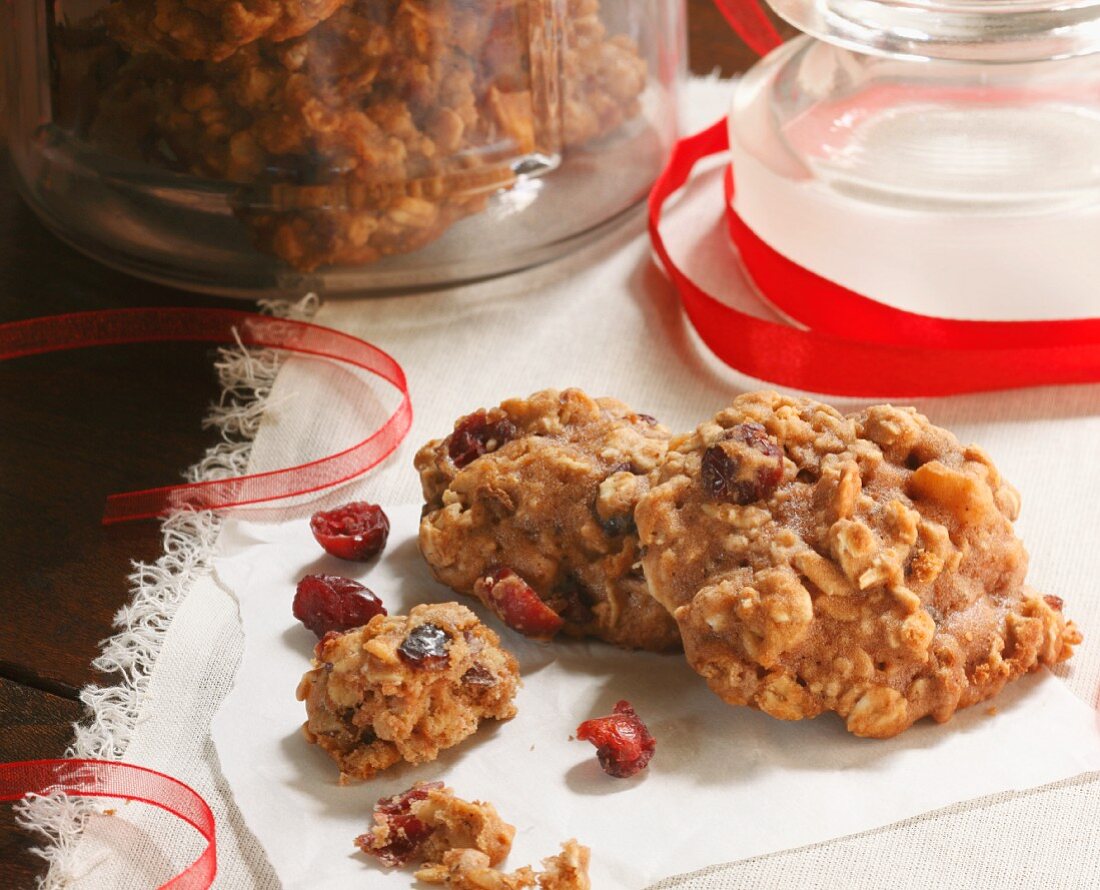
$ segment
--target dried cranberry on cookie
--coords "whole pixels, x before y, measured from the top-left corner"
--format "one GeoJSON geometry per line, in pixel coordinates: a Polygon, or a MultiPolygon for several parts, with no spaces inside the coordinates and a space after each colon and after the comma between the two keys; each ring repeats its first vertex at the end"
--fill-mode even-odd
{"type": "Polygon", "coordinates": [[[543,391],[459,418],[451,435],[428,443],[415,456],[426,502],[419,538],[421,551],[438,580],[459,592],[476,596],[512,627],[532,637],[550,638],[559,630],[574,636],[593,636],[624,647],[661,651],[679,647],[676,625],[666,611],[650,597],[640,565],[641,553],[633,519],[634,506],[649,484],[646,478],[664,456],[670,434],[661,424],[612,398],[593,399],[577,389],[543,391]]]}
{"type": "Polygon", "coordinates": [[[1011,525],[1019,510],[1019,496],[977,446],[966,446],[914,410],[881,404],[847,416],[822,403],[769,392],[747,393],[689,435],[674,440],[634,511],[651,592],[678,620],[688,661],[727,703],[753,706],[781,719],[800,719],[835,710],[855,735],[880,738],[894,736],[925,715],[945,722],[956,710],[996,695],[1010,679],[1068,658],[1081,635],[1063,618],[1060,599],[1042,596],[1024,583],[1028,558],[1011,525]]]}

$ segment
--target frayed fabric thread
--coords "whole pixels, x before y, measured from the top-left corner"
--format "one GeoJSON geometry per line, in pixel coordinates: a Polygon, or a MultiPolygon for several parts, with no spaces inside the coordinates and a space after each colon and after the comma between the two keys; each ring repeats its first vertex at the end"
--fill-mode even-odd
{"type": "MultiPolygon", "coordinates": [[[[132,599],[114,615],[115,634],[103,642],[101,652],[91,665],[116,680],[111,686],[88,685],[79,694],[88,716],[74,726],[74,742],[64,754],[68,757],[120,760],[124,757],[134,730],[142,718],[152,671],[173,617],[195,581],[209,572],[221,521],[215,512],[184,510],[169,515],[162,523],[163,553],[154,563],[135,563],[128,580],[132,599]]],[[[283,357],[273,349],[247,349],[239,343],[220,349],[215,363],[222,394],[205,419],[203,427],[219,429],[221,437],[185,475],[191,483],[245,474],[253,441],[270,403],[269,397],[283,357]]],[[[95,803],[58,792],[48,795],[30,795],[15,805],[17,825],[45,837],[45,844],[31,850],[47,861],[49,871],[37,882],[41,890],[60,890],[78,878],[76,850],[87,822],[102,809],[95,803]]],[[[309,321],[321,305],[317,296],[311,293],[297,302],[259,300],[260,311],[275,317],[309,321]]]]}

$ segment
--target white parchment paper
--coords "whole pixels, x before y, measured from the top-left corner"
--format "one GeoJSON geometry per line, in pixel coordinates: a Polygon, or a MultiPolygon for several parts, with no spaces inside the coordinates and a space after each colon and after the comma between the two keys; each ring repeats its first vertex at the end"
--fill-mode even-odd
{"type": "Polygon", "coordinates": [[[352,840],[368,826],[375,799],[403,790],[417,780],[443,779],[465,798],[489,800],[518,831],[508,868],[532,863],[557,851],[560,841],[574,836],[593,849],[594,890],[639,889],[664,877],[870,829],[953,803],[1007,790],[1023,790],[1100,769],[1100,724],[1096,713],[1045,671],[1012,685],[995,702],[996,714],[978,705],[941,726],[924,722],[891,741],[857,740],[832,715],[791,724],[720,702],[679,656],[629,653],[608,646],[573,642],[536,645],[511,631],[465,597],[519,658],[524,681],[512,722],[484,724],[479,732],[429,765],[396,767],[371,782],[341,788],[334,763],[300,734],[305,708],[293,696],[316,639],[290,615],[295,583],[303,574],[322,572],[355,576],[380,596],[393,614],[419,603],[458,598],[433,580],[415,548],[419,506],[389,509],[393,530],[385,554],[373,564],[345,563],[322,554],[304,520],[277,525],[228,520],[221,538],[231,556],[217,562],[217,579],[239,602],[246,646],[235,685],[213,721],[213,740],[237,804],[286,887],[414,887],[409,871],[386,871],[356,850],[352,840]],[[611,779],[599,770],[591,744],[569,740],[579,721],[607,713],[619,698],[630,699],[657,739],[657,752],[646,773],[629,780],[611,779]]]}

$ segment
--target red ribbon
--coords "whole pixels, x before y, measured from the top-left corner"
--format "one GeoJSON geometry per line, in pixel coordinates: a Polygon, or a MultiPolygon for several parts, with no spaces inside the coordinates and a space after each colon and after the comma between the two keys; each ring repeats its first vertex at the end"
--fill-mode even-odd
{"type": "Polygon", "coordinates": [[[163,885],[161,890],[206,890],[213,882],[217,870],[214,816],[205,801],[190,787],[162,773],[127,763],[79,759],[52,759],[0,764],[0,801],[18,800],[29,794],[47,795],[56,792],[85,797],[109,797],[145,803],[161,808],[191,825],[208,843],[200,856],[182,872],[163,885]]]}
{"type": "Polygon", "coordinates": [[[715,4],[730,26],[746,45],[760,56],[764,56],[783,42],[783,38],[774,27],[761,5],[753,0],[714,0],[715,4]]]}
{"type": "Polygon", "coordinates": [[[404,371],[392,357],[369,343],[338,331],[305,322],[278,319],[235,310],[175,308],[141,308],[80,313],[40,318],[0,325],[0,360],[55,351],[95,346],[167,341],[238,342],[245,346],[276,349],[330,359],[368,371],[393,385],[401,395],[399,406],[374,433],[346,450],[295,467],[226,479],[176,485],[109,496],[103,519],[104,524],[154,517],[178,508],[219,509],[303,495],[341,484],[369,470],[393,452],[412,424],[412,409],[404,371]]]}
{"type": "Polygon", "coordinates": [[[744,265],[760,292],[776,307],[807,330],[767,321],[734,309],[699,287],[675,264],[660,234],[659,225],[666,200],[686,183],[695,165],[702,159],[729,151],[727,122],[723,119],[704,131],[679,141],[649,197],[649,230],[656,253],[678,291],[687,316],[706,345],[726,364],[751,376],[799,389],[842,395],[931,396],[1042,385],[1100,382],[1100,319],[1010,322],[976,321],[935,318],[896,309],[849,290],[802,267],[764,243],[732,209],[733,168],[726,171],[726,197],[728,230],[744,265]]]}

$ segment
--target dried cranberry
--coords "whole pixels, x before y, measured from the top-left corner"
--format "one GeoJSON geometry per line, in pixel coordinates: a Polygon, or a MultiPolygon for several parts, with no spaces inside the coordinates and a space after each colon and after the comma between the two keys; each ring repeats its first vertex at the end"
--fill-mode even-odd
{"type": "Polygon", "coordinates": [[[298,583],[293,603],[293,615],[321,639],[328,633],[345,631],[368,623],[374,616],[387,614],[385,607],[376,595],[361,584],[351,579],[333,575],[306,575],[298,583]]]}
{"type": "Polygon", "coordinates": [[[427,799],[430,790],[438,790],[444,787],[443,782],[419,782],[400,794],[379,799],[373,811],[385,815],[393,815],[408,814],[411,810],[411,803],[427,799]]]}
{"type": "Polygon", "coordinates": [[[376,837],[374,833],[369,832],[356,838],[356,843],[362,851],[379,859],[383,864],[391,867],[404,865],[416,856],[418,849],[435,830],[410,813],[413,802],[426,799],[430,790],[444,787],[442,782],[428,783],[419,783],[403,793],[379,800],[374,809],[374,821],[377,826],[384,826],[383,838],[376,837]]]}
{"type": "Polygon", "coordinates": [[[783,469],[783,452],[768,436],[765,428],[760,423],[748,422],[733,427],[724,434],[721,441],[735,441],[746,445],[765,459],[750,459],[750,455],[732,455],[718,443],[708,447],[704,453],[701,466],[701,480],[705,491],[713,498],[730,500],[743,506],[765,497],[772,492],[782,479],[783,469]]]}
{"type": "Polygon", "coordinates": [[[450,438],[447,453],[457,468],[464,467],[480,456],[493,452],[515,436],[517,431],[506,415],[490,422],[486,411],[480,410],[460,420],[450,438]]]}
{"type": "Polygon", "coordinates": [[[1061,612],[1064,606],[1064,601],[1062,598],[1055,595],[1044,595],[1043,598],[1046,603],[1054,610],[1061,612]]]}
{"type": "Polygon", "coordinates": [[[576,739],[591,741],[597,747],[597,756],[602,769],[611,776],[621,778],[630,777],[645,769],[655,750],[655,740],[629,703],[624,700],[616,704],[610,716],[592,719],[582,723],[576,730],[576,739]]]}
{"type": "Polygon", "coordinates": [[[746,422],[730,428],[725,434],[724,438],[742,442],[748,445],[766,456],[774,457],[780,455],[781,451],[775,443],[771,441],[766,429],[762,424],[755,422],[746,422]]]}
{"type": "Polygon", "coordinates": [[[490,687],[496,685],[497,679],[492,672],[482,665],[475,664],[461,676],[461,683],[468,685],[482,687],[490,687]]]}
{"type": "Polygon", "coordinates": [[[413,628],[399,646],[399,654],[405,662],[418,668],[433,670],[445,668],[449,662],[448,644],[451,640],[451,635],[443,629],[432,623],[424,623],[413,628]]]}
{"type": "Polygon", "coordinates": [[[580,579],[573,572],[567,572],[557,581],[546,603],[567,622],[580,626],[588,625],[595,619],[591,606],[595,603],[595,598],[580,579]]]}
{"type": "Polygon", "coordinates": [[[537,593],[512,569],[505,567],[497,569],[487,576],[480,579],[475,583],[475,593],[510,627],[529,637],[540,638],[549,638],[558,632],[564,624],[563,619],[541,599],[537,593]]]}
{"type": "Polygon", "coordinates": [[[352,560],[366,560],[378,554],[385,546],[390,527],[388,518],[380,506],[364,502],[352,502],[332,510],[316,513],[311,517],[310,524],[313,535],[326,552],[341,559],[352,560]]]}
{"type": "Polygon", "coordinates": [[[739,503],[748,503],[754,499],[755,485],[752,480],[738,480],[737,476],[740,470],[740,462],[726,453],[722,447],[714,444],[705,450],[701,464],[701,476],[703,487],[711,497],[731,499],[739,503]]]}

